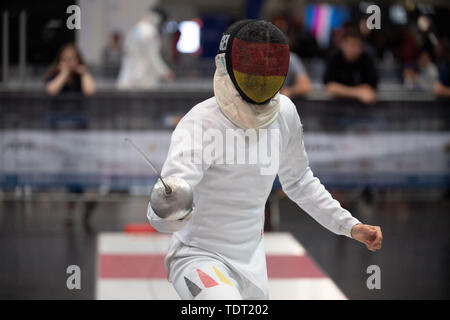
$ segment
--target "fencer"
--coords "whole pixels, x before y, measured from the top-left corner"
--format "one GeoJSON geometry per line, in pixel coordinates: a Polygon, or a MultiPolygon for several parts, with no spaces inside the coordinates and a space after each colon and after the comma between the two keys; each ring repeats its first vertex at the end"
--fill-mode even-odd
{"type": "Polygon", "coordinates": [[[135,24],[127,34],[125,38],[124,49],[121,66],[117,81],[117,88],[121,90],[131,90],[149,89],[157,87],[162,79],[169,81],[173,80],[174,75],[161,56],[161,38],[159,32],[160,25],[164,22],[165,14],[163,10],[157,6],[152,6],[144,14],[137,24],[135,24]]]}
{"type": "Polygon", "coordinates": [[[175,185],[184,180],[190,186],[182,196],[193,197],[192,205],[180,213],[180,208],[175,205],[176,218],[171,217],[170,208],[164,207],[164,213],[159,212],[162,198],[175,196],[162,190],[160,181],[149,203],[147,214],[150,223],[160,232],[173,233],[165,262],[168,278],[182,299],[267,299],[269,295],[264,245],[264,207],[277,173],[286,195],[323,226],[334,233],[358,240],[374,251],[381,248],[382,235],[380,227],[363,224],[340,205],[313,174],[310,168],[303,141],[302,125],[296,107],[289,98],[279,93],[284,81],[289,63],[289,48],[283,33],[270,23],[262,20],[243,20],[235,23],[223,34],[215,60],[216,68],[213,81],[214,96],[194,106],[181,120],[173,132],[167,157],[161,172],[162,177],[176,177],[175,185]],[[248,154],[267,147],[266,153],[256,152],[257,161],[250,161],[248,154]],[[246,154],[245,161],[239,161],[240,154],[246,154]],[[231,135],[232,139],[218,140],[231,135]]]}

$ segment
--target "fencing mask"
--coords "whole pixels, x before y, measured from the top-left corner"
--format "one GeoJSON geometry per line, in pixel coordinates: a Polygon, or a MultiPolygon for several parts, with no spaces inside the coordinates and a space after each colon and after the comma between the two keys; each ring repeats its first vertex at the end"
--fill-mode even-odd
{"type": "Polygon", "coordinates": [[[226,69],[235,87],[243,99],[248,102],[254,104],[262,104],[266,103],[278,93],[282,86],[286,77],[289,65],[289,48],[287,40],[281,31],[271,23],[261,20],[242,20],[235,23],[228,28],[223,35],[219,47],[218,54],[225,53],[226,69]]]}

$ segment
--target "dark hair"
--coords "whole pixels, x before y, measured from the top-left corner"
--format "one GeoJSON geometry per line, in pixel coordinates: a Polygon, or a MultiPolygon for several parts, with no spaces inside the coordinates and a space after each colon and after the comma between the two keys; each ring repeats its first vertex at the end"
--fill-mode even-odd
{"type": "Polygon", "coordinates": [[[47,80],[55,76],[59,71],[59,66],[61,59],[62,53],[67,49],[71,49],[75,52],[78,62],[83,65],[84,63],[81,53],[76,46],[72,43],[69,43],[64,45],[60,48],[56,57],[47,71],[45,75],[45,79],[47,80]]]}
{"type": "Polygon", "coordinates": [[[150,7],[149,10],[155,13],[160,16],[161,22],[159,23],[163,24],[168,18],[168,15],[166,11],[162,6],[158,5],[154,5],[150,7]]]}
{"type": "Polygon", "coordinates": [[[361,34],[357,29],[353,28],[347,28],[343,30],[342,37],[341,39],[344,40],[350,38],[359,39],[361,42],[363,39],[363,38],[361,34]]]}

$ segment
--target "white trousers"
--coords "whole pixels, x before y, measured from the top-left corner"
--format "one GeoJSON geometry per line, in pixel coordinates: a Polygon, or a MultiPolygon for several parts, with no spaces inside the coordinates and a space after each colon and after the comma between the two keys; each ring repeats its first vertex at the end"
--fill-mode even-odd
{"type": "Polygon", "coordinates": [[[254,299],[268,299],[261,290],[255,289],[255,286],[246,279],[231,269],[221,261],[211,256],[193,255],[188,255],[189,249],[186,247],[179,251],[185,251],[185,253],[172,258],[170,264],[170,280],[181,299],[186,300],[231,300],[254,299]]]}

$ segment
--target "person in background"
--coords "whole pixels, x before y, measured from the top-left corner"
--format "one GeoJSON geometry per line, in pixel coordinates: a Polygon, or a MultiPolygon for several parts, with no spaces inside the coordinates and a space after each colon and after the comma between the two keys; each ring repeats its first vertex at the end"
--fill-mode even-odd
{"type": "Polygon", "coordinates": [[[149,9],[141,20],[130,30],[126,36],[124,46],[124,55],[117,83],[118,89],[147,89],[152,88],[158,85],[161,79],[168,81],[173,81],[176,77],[161,56],[161,46],[160,27],[166,18],[165,12],[160,7],[156,6],[149,9]]]}
{"type": "Polygon", "coordinates": [[[424,50],[420,52],[418,59],[418,67],[419,71],[418,78],[418,82],[421,87],[425,89],[432,89],[433,85],[437,80],[439,76],[439,72],[437,66],[433,62],[431,56],[428,51],[424,50]]]}
{"type": "Polygon", "coordinates": [[[104,70],[106,76],[117,77],[118,73],[120,69],[121,61],[123,53],[121,35],[119,32],[113,32],[107,44],[103,50],[102,57],[102,61],[104,70]]]}
{"type": "Polygon", "coordinates": [[[290,56],[289,67],[287,75],[281,93],[291,98],[297,96],[306,96],[311,92],[312,88],[311,82],[309,78],[305,68],[300,58],[296,53],[290,52],[290,56]]]}
{"type": "Polygon", "coordinates": [[[433,93],[434,93],[436,97],[450,98],[450,50],[447,48],[446,50],[444,49],[445,62],[440,66],[439,71],[439,76],[437,80],[435,82],[433,88],[433,93]]]}
{"type": "Polygon", "coordinates": [[[430,55],[426,50],[422,50],[419,54],[417,61],[417,67],[412,67],[410,66],[405,68],[403,73],[404,79],[404,85],[410,88],[417,88],[425,90],[432,90],[434,84],[438,79],[439,74],[438,70],[436,66],[432,61],[430,55]]]}
{"type": "Polygon", "coordinates": [[[56,58],[49,69],[46,74],[46,84],[45,89],[46,93],[53,96],[65,92],[83,93],[85,95],[92,95],[95,91],[95,82],[84,64],[81,54],[74,44],[69,43],[61,48],[56,58]]]}
{"type": "Polygon", "coordinates": [[[403,80],[403,86],[408,89],[412,89],[416,88],[417,82],[417,73],[416,66],[414,65],[409,64],[404,66],[402,74],[403,80]]]}
{"type": "Polygon", "coordinates": [[[373,60],[370,55],[363,50],[363,41],[359,32],[353,29],[348,29],[343,33],[339,51],[331,57],[326,67],[323,80],[325,85],[325,92],[332,97],[352,98],[368,104],[376,102],[376,89],[378,82],[378,75],[373,60]]]}
{"type": "MultiPolygon", "coordinates": [[[[81,54],[74,44],[67,44],[61,48],[56,58],[47,72],[45,77],[46,81],[45,92],[52,96],[60,95],[65,93],[78,94],[82,94],[88,96],[95,93],[95,84],[94,80],[85,67],[81,54]]],[[[70,99],[59,101],[61,100],[54,101],[55,103],[51,123],[51,128],[58,129],[62,127],[67,129],[70,122],[70,129],[86,129],[88,121],[83,117],[78,99],[70,99]]],[[[69,195],[69,199],[66,204],[67,210],[67,216],[64,223],[70,227],[73,223],[73,213],[75,210],[77,201],[72,198],[79,197],[85,193],[85,189],[83,185],[77,182],[67,182],[66,189],[69,195]]],[[[88,200],[84,202],[85,208],[83,218],[84,228],[89,231],[90,229],[89,221],[98,203],[93,200],[88,200]]]]}

